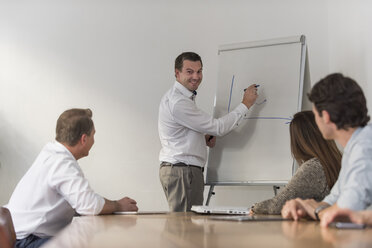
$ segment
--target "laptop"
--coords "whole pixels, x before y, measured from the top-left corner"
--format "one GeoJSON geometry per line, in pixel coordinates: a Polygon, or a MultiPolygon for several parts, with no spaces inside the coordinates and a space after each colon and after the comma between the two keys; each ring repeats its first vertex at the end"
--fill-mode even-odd
{"type": "Polygon", "coordinates": [[[191,211],[192,211],[199,214],[213,214],[232,215],[245,215],[250,213],[250,208],[248,207],[237,207],[217,206],[206,206],[198,205],[194,205],[191,207],[191,211]]]}

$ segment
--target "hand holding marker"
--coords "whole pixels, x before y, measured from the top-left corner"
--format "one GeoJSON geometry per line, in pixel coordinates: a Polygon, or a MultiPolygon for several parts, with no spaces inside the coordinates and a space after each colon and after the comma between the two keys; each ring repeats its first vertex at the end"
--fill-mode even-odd
{"type": "MultiPolygon", "coordinates": [[[[258,84],[253,84],[248,87],[249,88],[244,89],[244,95],[242,103],[244,103],[249,109],[253,104],[261,105],[256,102],[256,101],[258,97],[258,93],[257,88],[261,86],[258,84]],[[247,91],[248,89],[249,91],[249,92],[247,91]]],[[[265,99],[264,101],[266,101],[265,99]]]]}
{"type": "MultiPolygon", "coordinates": [[[[210,142],[214,137],[212,134],[208,139],[208,142],[210,142]]],[[[256,83],[255,88],[257,88],[261,85],[257,84],[256,83]]],[[[244,90],[244,93],[247,89],[246,87],[244,90]]]]}

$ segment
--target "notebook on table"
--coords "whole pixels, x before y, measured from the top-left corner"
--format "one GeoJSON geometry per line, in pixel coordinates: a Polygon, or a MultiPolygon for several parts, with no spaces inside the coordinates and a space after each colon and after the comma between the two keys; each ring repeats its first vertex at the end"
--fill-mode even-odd
{"type": "Polygon", "coordinates": [[[244,215],[249,214],[250,210],[250,208],[248,207],[238,207],[218,206],[210,206],[194,205],[193,207],[192,205],[191,211],[201,214],[213,214],[232,215],[244,215]]]}
{"type": "Polygon", "coordinates": [[[115,212],[112,214],[119,215],[150,215],[163,214],[167,214],[170,212],[166,211],[117,211],[119,212],[115,212]]]}
{"type": "Polygon", "coordinates": [[[253,215],[251,216],[214,216],[209,219],[211,219],[215,220],[234,221],[242,222],[245,221],[289,221],[292,219],[287,219],[282,217],[279,215],[253,215]]]}

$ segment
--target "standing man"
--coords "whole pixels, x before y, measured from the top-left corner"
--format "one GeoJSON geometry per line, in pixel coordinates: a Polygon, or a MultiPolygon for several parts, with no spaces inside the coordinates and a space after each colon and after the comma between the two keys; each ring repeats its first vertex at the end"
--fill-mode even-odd
{"type": "Polygon", "coordinates": [[[160,103],[159,114],[158,127],[160,139],[162,146],[159,157],[161,163],[159,174],[162,185],[169,205],[170,211],[190,211],[192,205],[202,205],[203,201],[204,181],[203,172],[207,157],[207,146],[214,147],[216,140],[216,136],[221,136],[226,134],[237,127],[257,98],[257,89],[255,84],[248,87],[245,91],[242,102],[232,111],[228,114],[216,120],[208,114],[197,108],[195,102],[196,92],[202,80],[203,75],[202,72],[203,66],[201,58],[198,54],[191,52],[186,52],[179,55],[175,61],[175,73],[176,81],[173,86],[163,97],[160,103]]]}
{"type": "Polygon", "coordinates": [[[303,200],[298,198],[287,202],[282,209],[282,216],[286,218],[292,218],[297,220],[301,217],[309,216],[314,219],[320,220],[324,223],[323,218],[327,219],[327,215],[332,215],[341,208],[347,208],[353,210],[362,210],[372,204],[372,124],[367,125],[370,119],[366,104],[366,100],[362,90],[356,82],[352,78],[345,77],[341,74],[331,74],[317,83],[312,89],[309,95],[309,99],[313,104],[313,110],[317,124],[324,138],[336,140],[344,149],[339,176],[329,195],[324,198],[322,202],[317,202],[312,199],[303,200]]]}
{"type": "Polygon", "coordinates": [[[95,128],[92,119],[92,113],[90,109],[71,109],[62,113],[57,121],[56,134],[56,141],[47,144],[42,150],[30,168],[17,185],[7,206],[11,212],[17,237],[16,245],[18,248],[25,247],[39,247],[63,228],[70,223],[75,213],[82,215],[108,214],[118,211],[137,211],[136,201],[126,197],[116,201],[107,200],[93,191],[83,173],[77,161],[81,158],[88,156],[90,150],[94,143],[95,128]]]}

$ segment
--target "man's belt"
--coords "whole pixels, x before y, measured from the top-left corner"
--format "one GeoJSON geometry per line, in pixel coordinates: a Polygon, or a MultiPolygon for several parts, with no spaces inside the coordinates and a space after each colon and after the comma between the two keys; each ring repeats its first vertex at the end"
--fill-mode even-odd
{"type": "Polygon", "coordinates": [[[177,163],[173,164],[168,162],[161,162],[161,167],[166,166],[184,167],[194,167],[199,169],[203,172],[204,172],[204,168],[199,166],[194,165],[190,165],[183,163],[179,162],[181,163],[177,163]]]}

